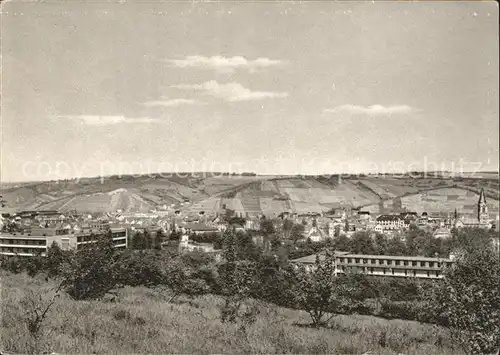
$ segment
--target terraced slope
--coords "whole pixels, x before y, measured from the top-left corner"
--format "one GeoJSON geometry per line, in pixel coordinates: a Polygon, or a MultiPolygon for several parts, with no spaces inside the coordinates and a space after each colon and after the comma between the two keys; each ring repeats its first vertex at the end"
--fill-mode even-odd
{"type": "Polygon", "coordinates": [[[467,179],[463,181],[437,179],[379,178],[346,179],[333,182],[318,178],[290,178],[271,179],[240,185],[223,193],[223,200],[219,206],[225,205],[229,208],[242,215],[250,215],[263,214],[270,217],[275,216],[284,211],[289,211],[297,213],[316,212],[325,212],[333,208],[346,207],[361,207],[374,213],[396,213],[404,211],[429,212],[453,212],[456,208],[459,213],[470,214],[475,212],[479,189],[483,187],[487,193],[490,211],[493,215],[498,212],[498,199],[494,198],[499,187],[492,181],[467,179]]]}
{"type": "Polygon", "coordinates": [[[121,210],[125,212],[146,212],[155,207],[149,203],[136,193],[127,191],[126,189],[119,189],[105,193],[84,194],[65,198],[39,206],[37,209],[51,209],[58,210],[62,212],[66,211],[75,210],[79,212],[114,212],[118,210],[121,210]]]}
{"type": "MultiPolygon", "coordinates": [[[[363,204],[368,204],[379,200],[378,196],[369,190],[360,188],[348,180],[334,186],[325,184],[313,178],[302,179],[296,178],[279,178],[245,184],[221,193],[222,201],[220,206],[224,205],[242,216],[263,214],[270,217],[275,216],[284,211],[289,211],[298,213],[315,212],[325,212],[333,208],[344,206],[352,206],[356,207],[363,204]]],[[[200,203],[192,207],[198,209],[200,203]]],[[[212,197],[206,201],[212,201],[212,197]]]]}
{"type": "Polygon", "coordinates": [[[456,209],[463,214],[473,211],[480,189],[484,188],[492,214],[498,212],[499,188],[498,179],[483,177],[479,179],[467,178],[445,179],[433,177],[427,178],[419,178],[387,176],[369,176],[346,178],[342,179],[337,176],[328,177],[262,176],[200,176],[190,175],[183,177],[175,176],[171,177],[151,176],[91,178],[67,181],[57,181],[9,186],[1,191],[7,206],[1,212],[14,212],[18,210],[37,209],[75,210],[85,212],[110,212],[119,209],[126,211],[146,211],[160,205],[164,205],[196,211],[217,212],[221,210],[223,205],[243,215],[263,214],[267,216],[273,216],[285,211],[301,213],[327,211],[333,208],[346,207],[362,207],[375,213],[387,213],[405,210],[430,212],[456,209]]]}
{"type": "MultiPolygon", "coordinates": [[[[386,200],[378,204],[373,204],[362,208],[373,213],[382,213],[408,211],[413,211],[419,213],[426,212],[430,213],[445,212],[453,213],[456,209],[458,213],[462,214],[473,215],[476,213],[479,194],[468,189],[464,188],[453,187],[451,188],[440,188],[426,191],[386,200]],[[380,209],[383,205],[383,211],[380,209]]],[[[492,198],[487,198],[489,213],[493,216],[499,213],[499,201],[492,198]]]]}

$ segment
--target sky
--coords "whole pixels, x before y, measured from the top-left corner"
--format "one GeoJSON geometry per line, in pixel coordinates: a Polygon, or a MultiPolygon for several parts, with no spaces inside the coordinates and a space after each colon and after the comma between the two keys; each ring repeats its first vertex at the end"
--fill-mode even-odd
{"type": "Polygon", "coordinates": [[[14,0],[2,4],[1,25],[2,84],[1,91],[1,178],[3,182],[59,179],[116,174],[189,171],[251,171],[262,174],[314,174],[432,170],[499,170],[499,75],[498,4],[494,2],[243,2],[239,3],[153,2],[18,2],[14,0]]]}

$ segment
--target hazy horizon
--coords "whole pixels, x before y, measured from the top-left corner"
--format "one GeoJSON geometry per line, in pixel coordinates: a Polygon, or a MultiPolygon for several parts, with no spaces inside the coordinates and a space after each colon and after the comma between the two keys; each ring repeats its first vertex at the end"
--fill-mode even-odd
{"type": "Polygon", "coordinates": [[[2,2],[2,98],[1,182],[41,181],[126,174],[202,171],[254,172],[260,175],[319,175],[323,174],[421,171],[499,171],[499,83],[498,4],[494,2],[410,2],[194,3],[111,2],[103,3],[44,2],[2,2]]]}
{"type": "MultiPolygon", "coordinates": [[[[500,171],[478,170],[480,171],[464,171],[460,172],[448,171],[415,171],[387,173],[365,172],[350,173],[335,172],[320,174],[263,174],[246,171],[242,173],[253,173],[258,177],[288,177],[301,176],[305,177],[330,176],[332,177],[339,176],[346,178],[360,176],[371,176],[384,175],[389,177],[394,176],[401,176],[414,174],[418,175],[423,174],[427,177],[440,176],[439,174],[445,175],[449,173],[450,177],[479,178],[477,179],[486,178],[480,174],[500,174],[500,171]]],[[[32,180],[4,181],[0,183],[5,184],[22,184],[39,183],[55,181],[91,179],[99,179],[117,176],[121,178],[128,176],[137,177],[158,176],[166,178],[174,176],[181,177],[191,175],[194,177],[205,177],[199,174],[204,174],[208,177],[232,177],[236,178],[240,177],[244,178],[247,176],[240,173],[235,173],[235,175],[222,175],[228,172],[216,171],[188,171],[168,172],[154,172],[130,174],[115,174],[87,176],[81,176],[69,178],[46,180],[32,180]]]]}

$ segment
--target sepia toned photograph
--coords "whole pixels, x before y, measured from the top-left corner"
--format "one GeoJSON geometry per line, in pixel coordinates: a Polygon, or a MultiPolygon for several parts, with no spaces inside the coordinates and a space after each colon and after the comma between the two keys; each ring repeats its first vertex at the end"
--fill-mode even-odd
{"type": "Polygon", "coordinates": [[[342,354],[365,355],[500,355],[499,4],[495,1],[336,1],[0,0],[0,355],[34,354],[342,354]]]}

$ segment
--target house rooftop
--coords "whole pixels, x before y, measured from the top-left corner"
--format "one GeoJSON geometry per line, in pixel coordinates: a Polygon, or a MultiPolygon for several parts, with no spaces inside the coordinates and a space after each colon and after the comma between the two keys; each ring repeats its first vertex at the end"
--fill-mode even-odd
{"type": "Polygon", "coordinates": [[[182,227],[189,229],[193,231],[218,231],[218,229],[214,227],[212,227],[202,223],[185,223],[182,227]]]}
{"type": "Polygon", "coordinates": [[[119,226],[115,226],[110,228],[111,232],[116,232],[125,231],[126,229],[126,228],[119,226]]]}
{"type": "Polygon", "coordinates": [[[43,240],[47,237],[46,236],[34,235],[36,236],[29,234],[31,233],[8,233],[0,232],[0,238],[6,238],[25,239],[32,239],[43,240]]]}
{"type": "Polygon", "coordinates": [[[451,232],[447,229],[443,227],[442,228],[438,228],[433,234],[435,236],[451,236],[451,232]]]}
{"type": "Polygon", "coordinates": [[[400,220],[401,218],[401,216],[399,215],[381,215],[377,217],[377,221],[393,221],[400,220]]]}
{"type": "Polygon", "coordinates": [[[195,246],[205,247],[209,248],[213,248],[213,244],[211,243],[204,243],[192,241],[189,241],[189,244],[195,246]]]}
{"type": "Polygon", "coordinates": [[[476,218],[467,217],[463,217],[458,220],[461,222],[465,225],[475,225],[479,224],[479,220],[476,218]]]}
{"type": "MultiPolygon", "coordinates": [[[[315,263],[316,258],[316,254],[311,254],[313,255],[310,255],[292,260],[291,261],[291,262],[298,263],[315,263]]],[[[349,254],[348,252],[336,251],[334,251],[334,255],[337,256],[343,256],[349,254]]],[[[325,259],[325,253],[324,252],[320,253],[319,252],[319,257],[320,261],[324,261],[325,259]]]]}
{"type": "Polygon", "coordinates": [[[397,260],[420,261],[444,261],[449,260],[446,258],[436,258],[432,257],[414,256],[402,256],[380,255],[375,255],[353,254],[346,254],[345,257],[358,258],[380,259],[397,260]]]}

